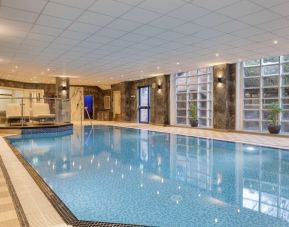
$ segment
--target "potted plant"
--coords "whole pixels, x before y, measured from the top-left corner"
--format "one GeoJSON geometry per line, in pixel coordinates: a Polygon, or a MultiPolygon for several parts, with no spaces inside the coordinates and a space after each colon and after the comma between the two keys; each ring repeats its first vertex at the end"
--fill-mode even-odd
{"type": "Polygon", "coordinates": [[[190,112],[191,116],[190,123],[192,127],[197,127],[198,125],[197,109],[197,105],[193,103],[193,104],[190,105],[190,112]]]}
{"type": "Polygon", "coordinates": [[[279,120],[279,115],[282,110],[279,105],[280,104],[275,102],[271,104],[270,109],[271,114],[270,114],[269,118],[271,122],[270,123],[268,126],[268,129],[271,134],[279,134],[280,132],[281,126],[279,120]]]}

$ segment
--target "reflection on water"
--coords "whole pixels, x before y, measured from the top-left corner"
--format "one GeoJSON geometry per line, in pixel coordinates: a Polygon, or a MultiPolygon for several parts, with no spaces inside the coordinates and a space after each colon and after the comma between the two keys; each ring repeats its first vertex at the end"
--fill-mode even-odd
{"type": "Polygon", "coordinates": [[[141,224],[163,225],[167,219],[171,222],[176,221],[182,226],[190,226],[199,222],[197,217],[190,219],[185,217],[196,215],[197,209],[195,203],[198,203],[199,208],[205,209],[215,205],[211,221],[206,219],[202,221],[203,226],[219,223],[223,220],[224,225],[229,224],[233,216],[225,218],[223,211],[217,209],[228,207],[235,210],[234,216],[245,212],[246,216],[264,214],[253,218],[276,217],[271,220],[284,220],[289,223],[289,152],[282,150],[176,135],[159,133],[151,131],[112,127],[87,127],[83,129],[76,127],[73,134],[49,135],[25,136],[11,138],[12,142],[75,214],[81,219],[112,221],[141,224]],[[113,199],[109,205],[122,209],[119,204],[125,204],[128,213],[131,205],[133,210],[127,216],[129,220],[114,211],[115,219],[107,216],[107,208],[102,213],[102,208],[93,206],[97,213],[84,212],[80,210],[90,205],[88,200],[84,205],[80,202],[86,200],[81,193],[89,193],[93,191],[91,196],[95,196],[95,202],[101,200],[105,206],[108,199],[102,201],[102,198],[108,190],[113,199]],[[162,212],[171,212],[179,215],[180,221],[168,215],[165,220],[161,218],[154,220],[154,213],[150,214],[149,210],[141,217],[134,217],[131,213],[135,213],[137,207],[141,207],[140,202],[134,205],[123,198],[140,197],[144,207],[150,206],[162,212]],[[81,197],[81,201],[76,202],[70,200],[69,193],[81,197]],[[185,206],[171,210],[172,203],[185,206]],[[73,182],[77,184],[80,188],[85,185],[79,192],[73,182]],[[118,184],[119,188],[113,189],[114,185],[118,184]],[[191,209],[196,211],[186,214],[191,209]],[[95,194],[100,193],[100,198],[95,194]],[[121,194],[116,198],[117,193],[121,194]],[[163,206],[166,210],[162,211],[163,206]]]}

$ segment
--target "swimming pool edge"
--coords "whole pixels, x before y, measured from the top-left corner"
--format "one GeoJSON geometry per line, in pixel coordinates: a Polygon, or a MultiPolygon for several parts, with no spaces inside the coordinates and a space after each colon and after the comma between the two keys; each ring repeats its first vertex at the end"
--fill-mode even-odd
{"type": "MultiPolygon", "coordinates": [[[[68,225],[76,227],[139,227],[141,226],[146,227],[143,225],[124,224],[120,223],[111,223],[105,222],[91,221],[79,220],[62,201],[57,195],[49,186],[37,172],[25,159],[17,149],[6,137],[2,137],[13,153],[17,159],[22,165],[29,174],[39,188],[56,211],[60,216],[64,222],[68,225]]],[[[24,214],[25,216],[25,211],[24,214]]]]}

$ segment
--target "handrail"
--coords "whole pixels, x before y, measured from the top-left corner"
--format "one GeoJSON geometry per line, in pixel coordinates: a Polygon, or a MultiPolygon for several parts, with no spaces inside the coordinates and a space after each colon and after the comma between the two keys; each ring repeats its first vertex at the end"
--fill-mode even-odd
{"type": "Polygon", "coordinates": [[[84,107],[85,110],[88,116],[91,126],[93,125],[92,122],[90,115],[87,109],[88,109],[88,107],[84,107]]]}
{"type": "Polygon", "coordinates": [[[1,99],[5,100],[18,99],[22,100],[20,99],[29,99],[29,100],[33,99],[42,100],[40,99],[47,100],[59,100],[66,101],[70,101],[70,99],[57,98],[56,96],[55,98],[49,97],[6,97],[8,98],[4,97],[0,97],[0,101],[1,99]]]}

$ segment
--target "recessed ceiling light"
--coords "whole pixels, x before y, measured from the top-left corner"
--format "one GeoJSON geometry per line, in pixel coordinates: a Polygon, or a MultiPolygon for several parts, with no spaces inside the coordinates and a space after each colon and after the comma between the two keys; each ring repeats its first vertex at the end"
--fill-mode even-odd
{"type": "Polygon", "coordinates": [[[180,65],[180,62],[175,63],[178,65],[180,65]]]}
{"type": "Polygon", "coordinates": [[[273,42],[275,45],[278,44],[278,40],[274,40],[273,42]]]}
{"type": "Polygon", "coordinates": [[[44,72],[41,72],[41,75],[44,75],[44,72]]]}
{"type": "Polygon", "coordinates": [[[240,62],[243,60],[240,58],[237,60],[240,62]]]}
{"type": "Polygon", "coordinates": [[[218,57],[221,55],[218,53],[216,53],[215,56],[218,57]]]}
{"type": "Polygon", "coordinates": [[[48,73],[50,70],[50,68],[47,68],[48,73]]]}
{"type": "Polygon", "coordinates": [[[143,70],[139,71],[142,73],[143,73],[143,70]]]}
{"type": "Polygon", "coordinates": [[[18,67],[19,66],[15,65],[15,69],[18,69],[18,67]]]}
{"type": "Polygon", "coordinates": [[[16,71],[13,69],[10,71],[13,73],[16,71]]]}
{"type": "Polygon", "coordinates": [[[122,79],[124,76],[125,75],[121,75],[122,79]]]}
{"type": "Polygon", "coordinates": [[[161,67],[157,66],[157,70],[161,69],[159,68],[161,67]]]}

